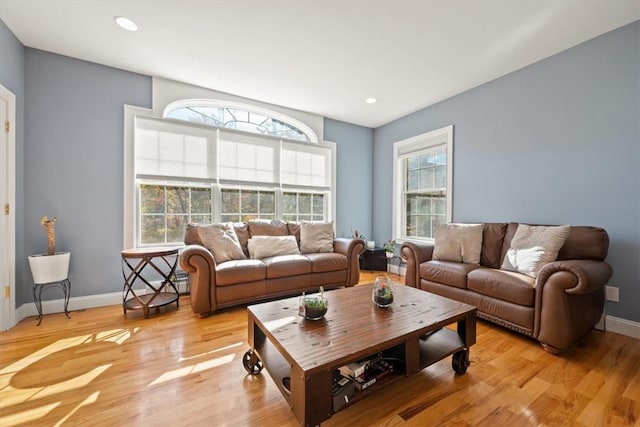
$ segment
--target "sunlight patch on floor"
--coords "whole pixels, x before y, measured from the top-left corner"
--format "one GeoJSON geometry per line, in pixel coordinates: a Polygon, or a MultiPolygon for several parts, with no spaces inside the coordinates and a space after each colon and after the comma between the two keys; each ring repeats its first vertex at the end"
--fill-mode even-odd
{"type": "Polygon", "coordinates": [[[151,382],[147,387],[151,387],[190,375],[201,372],[226,364],[231,363],[235,358],[235,354],[228,355],[216,358],[203,362],[181,368],[163,373],[161,376],[151,382]]]}

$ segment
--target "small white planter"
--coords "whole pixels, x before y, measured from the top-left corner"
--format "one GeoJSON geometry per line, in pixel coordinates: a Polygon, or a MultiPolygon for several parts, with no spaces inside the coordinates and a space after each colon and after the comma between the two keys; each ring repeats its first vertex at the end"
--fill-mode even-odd
{"type": "Polygon", "coordinates": [[[70,252],[58,252],[54,255],[41,254],[28,256],[29,263],[33,278],[34,284],[42,284],[62,281],[68,278],[68,272],[70,260],[70,252]]]}

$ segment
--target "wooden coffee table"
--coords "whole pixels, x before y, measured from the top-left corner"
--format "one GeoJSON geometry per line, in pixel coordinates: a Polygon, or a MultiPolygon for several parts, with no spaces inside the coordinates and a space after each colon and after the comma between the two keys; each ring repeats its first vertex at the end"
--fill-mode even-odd
{"type": "Polygon", "coordinates": [[[476,342],[476,307],[410,287],[398,285],[394,287],[394,304],[389,308],[379,308],[371,302],[372,285],[362,285],[325,292],[330,307],[324,319],[313,321],[297,316],[298,297],[248,306],[248,338],[251,349],[244,354],[243,362],[246,370],[255,375],[259,374],[264,366],[291,407],[296,419],[304,426],[318,425],[333,415],[332,387],[334,372],[342,366],[382,353],[402,362],[394,373],[368,388],[356,392],[349,401],[349,405],[395,380],[411,375],[452,354],[452,367],[459,374],[464,374],[469,364],[469,347],[476,342]],[[445,326],[455,326],[454,330],[445,326]]]}

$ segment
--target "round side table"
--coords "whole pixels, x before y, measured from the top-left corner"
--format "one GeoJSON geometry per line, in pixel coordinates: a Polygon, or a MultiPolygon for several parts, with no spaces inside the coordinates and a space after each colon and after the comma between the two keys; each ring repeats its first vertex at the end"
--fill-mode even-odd
{"type": "Polygon", "coordinates": [[[125,249],[121,253],[124,282],[123,291],[123,305],[124,315],[129,310],[143,309],[145,318],[149,317],[150,308],[156,308],[176,302],[176,307],[179,308],[179,294],[174,280],[178,257],[178,248],[150,247],[144,248],[125,249]],[[144,283],[152,292],[139,295],[140,290],[136,291],[133,286],[138,280],[144,283]],[[152,271],[160,276],[160,282],[150,280],[144,276],[152,271]]]}

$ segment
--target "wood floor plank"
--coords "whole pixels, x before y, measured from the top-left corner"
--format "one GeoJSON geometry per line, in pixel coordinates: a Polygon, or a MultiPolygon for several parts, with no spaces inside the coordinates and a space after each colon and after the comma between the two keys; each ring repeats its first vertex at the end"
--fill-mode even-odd
{"type": "MultiPolygon", "coordinates": [[[[145,319],[141,312],[129,311],[125,317],[119,305],[71,312],[71,320],[60,314],[47,315],[39,327],[33,318],[26,319],[10,330],[0,333],[0,426],[147,426],[296,426],[297,422],[283,397],[267,373],[255,376],[248,375],[241,364],[242,357],[247,348],[247,314],[244,306],[223,310],[202,320],[190,311],[188,296],[181,298],[179,309],[167,307],[145,319]]],[[[558,357],[548,354],[533,340],[489,323],[478,321],[477,344],[471,348],[469,369],[465,375],[455,375],[449,359],[439,362],[411,377],[400,380],[335,414],[323,426],[511,426],[640,426],[640,340],[608,332],[593,331],[581,345],[558,357]]],[[[376,275],[363,273],[360,282],[371,282],[376,275]]]]}

